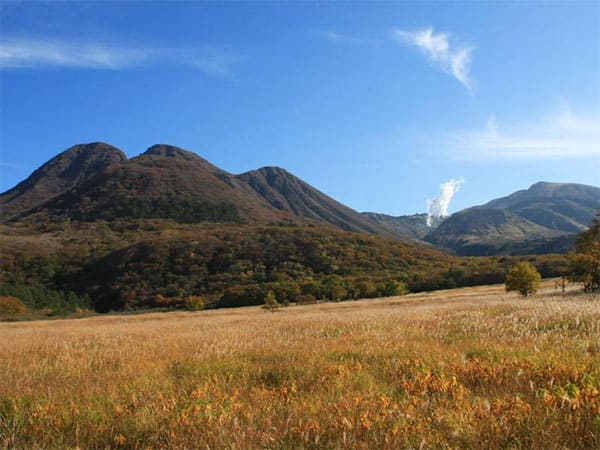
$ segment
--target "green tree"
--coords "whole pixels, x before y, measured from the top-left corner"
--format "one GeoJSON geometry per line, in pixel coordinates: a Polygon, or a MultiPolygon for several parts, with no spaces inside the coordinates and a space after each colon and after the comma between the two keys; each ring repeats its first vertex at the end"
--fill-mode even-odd
{"type": "Polygon", "coordinates": [[[333,276],[325,280],[323,284],[323,294],[329,299],[333,301],[338,301],[346,299],[348,295],[348,291],[341,277],[333,276]]]}
{"type": "Polygon", "coordinates": [[[406,284],[402,282],[394,280],[388,280],[378,284],[378,288],[379,292],[382,296],[396,296],[405,295],[408,291],[406,284]]]}
{"type": "Polygon", "coordinates": [[[275,282],[270,284],[270,288],[279,302],[287,306],[291,302],[295,301],[301,292],[299,285],[293,281],[281,281],[279,282],[275,282]]]}
{"type": "Polygon", "coordinates": [[[512,291],[518,291],[523,297],[527,297],[531,294],[535,294],[537,292],[539,284],[541,280],[541,276],[535,267],[529,262],[524,261],[517,264],[510,269],[506,277],[505,287],[507,292],[512,291]]]}
{"type": "Polygon", "coordinates": [[[600,289],[600,211],[593,220],[592,225],[589,229],[583,232],[577,237],[575,253],[569,254],[569,272],[568,277],[570,281],[583,283],[584,287],[584,291],[588,292],[600,289]]]}
{"type": "Polygon", "coordinates": [[[274,291],[269,290],[265,296],[263,308],[269,310],[267,311],[274,312],[278,307],[279,309],[280,305],[276,298],[274,293],[272,292],[274,291]]]}
{"type": "Polygon", "coordinates": [[[186,299],[185,304],[185,308],[190,311],[197,311],[202,310],[205,306],[206,302],[204,297],[203,296],[195,295],[191,295],[186,299]]]}
{"type": "Polygon", "coordinates": [[[377,296],[377,287],[373,280],[368,279],[358,281],[355,285],[359,298],[372,298],[377,296]]]}

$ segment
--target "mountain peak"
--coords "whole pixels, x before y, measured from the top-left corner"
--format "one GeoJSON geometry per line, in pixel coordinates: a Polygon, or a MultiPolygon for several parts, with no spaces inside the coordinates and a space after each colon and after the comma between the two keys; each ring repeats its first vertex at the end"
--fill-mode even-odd
{"type": "Polygon", "coordinates": [[[18,215],[92,178],[109,166],[127,160],[126,155],[119,149],[109,144],[102,142],[96,142],[85,144],[78,144],[69,148],[48,161],[35,171],[26,179],[10,190],[2,194],[1,198],[3,219],[18,215]]]}
{"type": "Polygon", "coordinates": [[[108,143],[100,141],[95,142],[75,144],[58,155],[63,154],[74,151],[85,152],[110,151],[116,151],[117,153],[124,154],[121,150],[108,143]]]}
{"type": "Polygon", "coordinates": [[[102,167],[111,163],[121,162],[127,160],[127,156],[119,149],[109,144],[102,142],[95,142],[84,144],[78,144],[69,148],[52,159],[42,167],[51,166],[65,167],[67,172],[61,175],[67,175],[69,170],[74,173],[78,173],[83,170],[84,172],[95,171],[102,167]]]}
{"type": "Polygon", "coordinates": [[[188,160],[196,160],[206,161],[195,153],[178,147],[166,144],[155,144],[147,149],[142,155],[149,155],[167,157],[178,158],[182,158],[188,160]]]}
{"type": "Polygon", "coordinates": [[[296,179],[296,177],[292,174],[286,170],[280,167],[276,166],[263,166],[255,171],[265,178],[269,184],[276,182],[276,180],[283,181],[283,179],[290,178],[296,179]]]}
{"type": "Polygon", "coordinates": [[[499,198],[491,201],[481,206],[484,208],[501,209],[510,208],[514,208],[527,203],[536,202],[566,200],[575,200],[586,203],[590,205],[596,204],[600,198],[600,188],[581,184],[570,183],[548,182],[541,181],[532,185],[527,189],[517,191],[505,197],[499,198]]]}
{"type": "Polygon", "coordinates": [[[554,190],[566,185],[566,183],[548,182],[543,181],[539,181],[530,186],[528,190],[526,191],[535,192],[546,192],[554,190]]]}
{"type": "Polygon", "coordinates": [[[543,181],[539,181],[531,185],[529,189],[545,186],[558,186],[563,184],[565,183],[549,182],[543,181]]]}
{"type": "Polygon", "coordinates": [[[273,173],[288,174],[290,173],[286,170],[278,166],[265,166],[258,169],[257,170],[258,172],[265,173],[273,173]]]}

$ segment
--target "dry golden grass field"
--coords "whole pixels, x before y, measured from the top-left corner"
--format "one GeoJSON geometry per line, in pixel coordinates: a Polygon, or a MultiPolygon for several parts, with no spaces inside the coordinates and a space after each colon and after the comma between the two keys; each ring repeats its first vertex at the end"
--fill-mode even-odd
{"type": "Polygon", "coordinates": [[[273,313],[257,308],[102,316],[82,319],[0,323],[0,445],[5,448],[194,448],[206,449],[309,448],[392,448],[600,448],[600,300],[594,295],[555,293],[553,281],[546,281],[538,295],[525,300],[497,285],[383,299],[289,307],[273,313]]]}

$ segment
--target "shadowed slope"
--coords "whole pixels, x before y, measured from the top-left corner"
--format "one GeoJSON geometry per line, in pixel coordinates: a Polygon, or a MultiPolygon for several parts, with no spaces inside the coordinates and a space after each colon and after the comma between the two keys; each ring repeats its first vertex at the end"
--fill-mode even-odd
{"type": "Polygon", "coordinates": [[[108,144],[99,142],[95,143],[76,145],[66,150],[50,160],[35,171],[26,179],[13,188],[0,195],[0,203],[2,207],[2,220],[10,219],[38,206],[55,197],[88,181],[109,166],[126,161],[127,157],[122,151],[108,144]]]}
{"type": "Polygon", "coordinates": [[[245,173],[238,176],[273,207],[278,210],[286,212],[294,216],[328,223],[348,231],[366,232],[394,237],[398,237],[397,233],[382,227],[372,222],[356,211],[336,201],[285,170],[277,167],[263,167],[263,168],[245,173]]]}
{"type": "Polygon", "coordinates": [[[113,219],[119,217],[142,217],[171,218],[180,222],[213,221],[238,221],[242,220],[259,221],[276,220],[281,216],[251,190],[233,176],[211,164],[194,153],[173,146],[155,145],[141,155],[110,168],[88,182],[44,205],[44,209],[56,214],[64,214],[80,220],[113,219]]]}

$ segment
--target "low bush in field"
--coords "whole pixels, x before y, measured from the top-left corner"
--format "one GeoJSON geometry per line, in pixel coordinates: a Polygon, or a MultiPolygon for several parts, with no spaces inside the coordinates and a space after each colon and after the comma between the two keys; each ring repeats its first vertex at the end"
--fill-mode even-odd
{"type": "Polygon", "coordinates": [[[29,311],[29,309],[22,301],[15,297],[3,295],[0,295],[0,315],[4,316],[23,315],[27,314],[29,311]]]}

